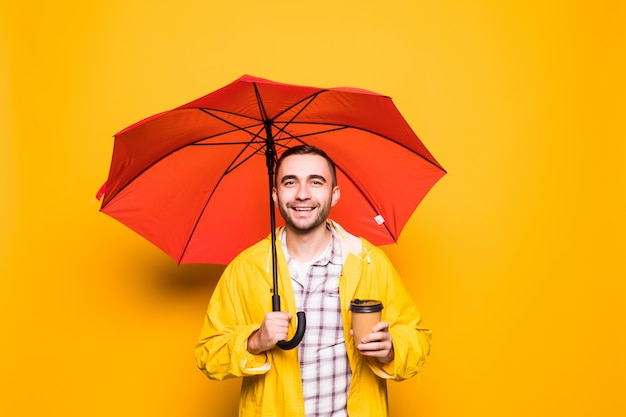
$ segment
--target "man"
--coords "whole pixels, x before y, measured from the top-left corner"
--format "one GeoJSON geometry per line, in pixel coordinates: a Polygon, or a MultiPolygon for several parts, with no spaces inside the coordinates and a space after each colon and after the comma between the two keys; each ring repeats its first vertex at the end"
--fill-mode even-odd
{"type": "Polygon", "coordinates": [[[243,377],[239,416],[351,416],[388,416],[386,379],[403,380],[417,374],[429,352],[430,332],[419,326],[420,314],[404,288],[396,272],[383,252],[363,239],[353,236],[328,218],[329,210],[340,200],[340,189],[337,185],[334,162],[321,150],[307,145],[288,149],[277,163],[273,198],[287,224],[277,232],[279,290],[286,311],[272,312],[269,294],[272,287],[270,237],[257,243],[237,256],[226,269],[212,296],[196,352],[198,367],[211,379],[243,377]],[[384,306],[383,319],[361,341],[354,341],[350,327],[349,301],[356,298],[381,300],[384,306]],[[302,343],[294,350],[282,350],[275,345],[279,340],[288,340],[294,331],[294,311],[305,311],[307,326],[302,343]]]}

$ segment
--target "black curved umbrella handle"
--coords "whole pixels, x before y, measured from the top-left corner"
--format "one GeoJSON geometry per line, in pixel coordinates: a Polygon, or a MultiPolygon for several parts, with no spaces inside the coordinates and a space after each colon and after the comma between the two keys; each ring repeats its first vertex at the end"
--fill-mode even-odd
{"type": "Polygon", "coordinates": [[[278,347],[283,350],[290,350],[296,347],[301,341],[303,337],[305,331],[306,325],[306,318],[305,313],[301,311],[302,312],[297,312],[297,328],[294,336],[291,340],[287,341],[283,340],[276,343],[278,347]]]}

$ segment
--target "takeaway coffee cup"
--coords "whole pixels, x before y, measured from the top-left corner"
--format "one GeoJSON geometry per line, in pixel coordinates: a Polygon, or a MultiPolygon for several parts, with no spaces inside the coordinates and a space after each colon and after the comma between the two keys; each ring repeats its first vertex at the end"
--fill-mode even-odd
{"type": "Polygon", "coordinates": [[[354,342],[356,346],[361,343],[362,338],[370,334],[374,326],[381,321],[381,312],[383,308],[382,302],[378,300],[366,299],[353,299],[351,302],[350,309],[352,317],[352,328],[354,335],[354,342]]]}

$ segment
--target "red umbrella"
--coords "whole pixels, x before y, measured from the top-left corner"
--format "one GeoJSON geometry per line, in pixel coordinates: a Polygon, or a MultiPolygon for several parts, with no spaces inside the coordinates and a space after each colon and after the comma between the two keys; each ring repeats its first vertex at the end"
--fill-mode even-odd
{"type": "Polygon", "coordinates": [[[330,216],[347,229],[378,245],[393,243],[416,207],[445,171],[422,143],[387,96],[356,88],[320,88],[291,85],[248,76],[244,76],[222,88],[189,103],[138,122],[116,134],[109,177],[99,196],[104,193],[101,210],[142,235],[180,263],[228,263],[237,253],[276,230],[271,190],[275,160],[289,147],[306,143],[321,148],[334,160],[337,168],[337,181],[341,189],[341,202],[331,209],[330,216]]]}

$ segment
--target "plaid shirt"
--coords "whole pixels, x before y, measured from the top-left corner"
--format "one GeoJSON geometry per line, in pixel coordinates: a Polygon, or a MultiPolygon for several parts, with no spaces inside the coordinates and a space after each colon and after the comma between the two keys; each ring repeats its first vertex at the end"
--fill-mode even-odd
{"type": "Polygon", "coordinates": [[[331,226],[331,237],[329,246],[321,256],[309,263],[301,263],[292,259],[287,250],[284,237],[284,230],[281,238],[283,249],[286,255],[298,310],[306,312],[307,326],[303,339],[299,346],[299,355],[306,415],[310,417],[338,417],[347,416],[347,396],[351,375],[345,344],[339,293],[339,278],[342,272],[342,262],[340,240],[331,226]]]}

